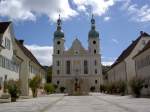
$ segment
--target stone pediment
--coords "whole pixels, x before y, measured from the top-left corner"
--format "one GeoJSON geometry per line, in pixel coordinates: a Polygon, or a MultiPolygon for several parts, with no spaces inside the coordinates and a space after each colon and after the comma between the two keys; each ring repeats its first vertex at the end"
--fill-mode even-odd
{"type": "Polygon", "coordinates": [[[73,42],[73,43],[71,47],[71,48],[66,51],[65,52],[66,55],[82,55],[85,54],[83,55],[88,54],[88,50],[87,50],[82,46],[81,42],[77,39],[76,38],[73,42]]]}

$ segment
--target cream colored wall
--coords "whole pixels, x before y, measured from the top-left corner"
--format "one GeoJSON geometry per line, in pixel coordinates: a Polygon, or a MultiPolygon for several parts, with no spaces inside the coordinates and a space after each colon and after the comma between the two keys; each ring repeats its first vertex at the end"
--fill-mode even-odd
{"type": "Polygon", "coordinates": [[[135,68],[135,60],[134,62],[133,57],[141,50],[142,50],[145,45],[143,45],[143,40],[145,40],[146,44],[150,39],[149,37],[142,37],[141,39],[132,52],[125,60],[115,66],[110,70],[108,72],[108,81],[111,82],[120,80],[124,80],[126,81],[127,79],[128,83],[131,79],[133,77],[136,75],[135,68]]]}
{"type": "Polygon", "coordinates": [[[145,51],[139,55],[135,58],[134,57],[136,64],[136,76],[140,77],[141,79],[145,79],[147,83],[145,84],[148,84],[148,88],[143,87],[141,93],[144,95],[150,95],[150,83],[147,82],[150,81],[150,65],[147,65],[140,68],[137,67],[137,62],[141,62],[142,61],[143,63],[143,59],[144,59],[148,56],[150,56],[150,49],[149,49],[145,51]]]}
{"type": "MultiPolygon", "coordinates": [[[[89,50],[84,49],[78,40],[76,39],[73,43],[73,44],[70,50],[64,51],[64,53],[60,55],[54,54],[53,57],[53,65],[52,82],[55,84],[57,84],[58,79],[59,80],[61,84],[61,86],[65,86],[70,88],[71,90],[71,87],[69,87],[68,82],[66,85],[67,80],[75,80],[75,76],[79,78],[77,79],[81,79],[81,77],[85,77],[87,79],[84,79],[89,81],[86,81],[86,85],[89,85],[89,87],[93,86],[94,84],[96,87],[97,92],[99,89],[100,83],[102,83],[102,76],[101,61],[99,52],[99,42],[97,42],[98,45],[95,46],[97,50],[98,54],[91,54],[89,51],[89,50]],[[66,62],[68,59],[71,63],[71,74],[66,74],[66,62]],[[84,74],[84,68],[83,70],[84,60],[87,60],[88,62],[88,74],[84,74]],[[79,63],[76,67],[74,63],[76,61],[79,61],[79,63]],[[75,69],[78,69],[80,73],[76,74],[75,69]],[[73,52],[77,50],[78,52],[79,50],[79,54],[77,54],[77,55],[73,52]],[[97,60],[97,64],[95,67],[94,63],[94,60],[97,60]],[[57,66],[57,61],[60,61],[60,66],[57,66]],[[98,82],[97,85],[95,85],[95,80],[99,81],[98,82]],[[60,74],[57,74],[57,70],[60,70],[60,74]],[[97,69],[97,74],[95,74],[95,69],[97,69]]],[[[57,48],[55,50],[54,48],[54,52],[58,47],[55,45],[53,46],[57,48]]],[[[54,44],[56,44],[57,41],[55,39],[54,44]]],[[[93,41],[92,40],[90,44],[92,44],[93,41]]],[[[86,90],[90,91],[89,88],[86,90]]],[[[99,39],[97,40],[99,41],[99,39]]]]}
{"type": "Polygon", "coordinates": [[[124,61],[122,62],[117,65],[112,68],[114,69],[109,70],[108,73],[108,80],[110,83],[118,81],[126,81],[126,70],[125,66],[126,68],[125,63],[124,61]]]}
{"type": "Polygon", "coordinates": [[[20,73],[19,77],[21,81],[21,91],[23,96],[28,96],[29,94],[29,79],[33,78],[35,75],[38,75],[36,74],[32,74],[29,69],[29,64],[31,64],[31,65],[36,67],[38,70],[39,75],[46,75],[44,74],[45,72],[46,71],[42,71],[40,66],[31,61],[24,53],[20,48],[14,40],[14,49],[18,52],[16,53],[22,60],[23,58],[23,62],[21,64],[20,73]]]}
{"type": "Polygon", "coordinates": [[[146,44],[150,39],[149,37],[145,37],[141,38],[141,39],[132,52],[125,60],[126,64],[127,76],[128,81],[133,77],[136,75],[135,70],[135,60],[134,62],[133,58],[137,53],[143,49],[145,45],[143,45],[142,41],[145,40],[146,44]]]}
{"type": "Polygon", "coordinates": [[[30,59],[26,56],[22,50],[21,48],[20,50],[20,48],[14,40],[14,48],[17,52],[16,51],[16,55],[20,57],[23,61],[22,60],[20,71],[19,78],[21,82],[21,95],[26,96],[28,96],[28,91],[29,93],[28,88],[29,90],[28,86],[29,72],[29,63],[30,59]]]}
{"type": "MultiPolygon", "coordinates": [[[[149,77],[150,78],[150,65],[149,66],[144,66],[144,67],[140,68],[139,69],[136,67],[136,75],[142,78],[146,78],[146,77],[149,77]]],[[[143,52],[144,52],[136,57],[135,60],[137,62],[137,61],[142,61],[144,58],[146,58],[147,56],[150,56],[150,49],[149,49],[143,52]]],[[[147,60],[148,61],[148,60],[147,60]]],[[[137,65],[136,66],[137,66],[137,65]]]]}
{"type": "Polygon", "coordinates": [[[13,47],[12,43],[13,39],[12,41],[13,38],[10,31],[11,29],[10,25],[5,32],[4,32],[2,40],[2,46],[5,46],[5,38],[8,38],[10,41],[11,45],[10,46],[10,50],[6,49],[1,50],[0,54],[8,59],[12,60],[13,54],[13,47]]]}
{"type": "MultiPolygon", "coordinates": [[[[5,38],[8,38],[10,41],[10,50],[6,49],[6,48],[1,50],[0,52],[0,56],[1,55],[6,58],[10,60],[12,60],[14,55],[13,52],[13,38],[11,34],[11,27],[9,26],[7,30],[4,32],[2,40],[2,45],[5,46],[5,38]]],[[[1,77],[3,77],[3,81],[6,74],[7,76],[7,80],[11,79],[18,80],[19,78],[19,71],[18,73],[7,69],[5,68],[0,67],[0,73],[1,71],[0,76],[1,77]]]]}

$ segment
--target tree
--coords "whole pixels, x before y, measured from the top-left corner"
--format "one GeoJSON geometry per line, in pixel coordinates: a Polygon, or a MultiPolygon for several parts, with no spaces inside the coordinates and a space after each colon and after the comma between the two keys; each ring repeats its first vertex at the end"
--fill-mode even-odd
{"type": "Polygon", "coordinates": [[[51,83],[52,77],[52,66],[48,67],[49,66],[45,66],[45,68],[47,71],[46,77],[46,81],[47,83],[51,83]]]}
{"type": "Polygon", "coordinates": [[[32,77],[34,78],[30,80],[29,85],[32,91],[33,97],[37,97],[38,88],[40,88],[41,82],[41,77],[38,75],[34,76],[36,77],[32,77]]]}

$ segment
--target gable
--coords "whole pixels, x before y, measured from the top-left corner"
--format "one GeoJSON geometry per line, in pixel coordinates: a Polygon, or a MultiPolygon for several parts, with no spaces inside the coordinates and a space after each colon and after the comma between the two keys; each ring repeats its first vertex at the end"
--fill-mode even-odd
{"type": "Polygon", "coordinates": [[[86,50],[85,49],[82,45],[80,41],[77,39],[76,38],[73,42],[73,43],[71,47],[68,51],[65,52],[65,54],[70,55],[77,55],[86,54],[89,52],[86,50]]]}
{"type": "Polygon", "coordinates": [[[144,32],[141,32],[141,35],[127,47],[121,54],[114,63],[111,67],[112,68],[118,64],[126,59],[133,51],[138,44],[142,38],[147,37],[148,37],[149,39],[150,35],[144,32]]]}

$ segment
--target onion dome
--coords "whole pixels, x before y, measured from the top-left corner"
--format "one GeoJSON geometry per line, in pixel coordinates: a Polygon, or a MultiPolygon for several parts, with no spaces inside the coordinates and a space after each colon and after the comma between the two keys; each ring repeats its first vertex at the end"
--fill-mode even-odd
{"type": "Polygon", "coordinates": [[[88,37],[91,38],[95,38],[99,37],[99,34],[96,30],[95,24],[95,20],[92,14],[91,25],[91,30],[89,32],[88,37]]]}
{"type": "Polygon", "coordinates": [[[61,28],[62,20],[61,22],[60,16],[59,14],[59,19],[57,21],[57,29],[54,33],[54,38],[64,38],[64,34],[61,28]]]}

